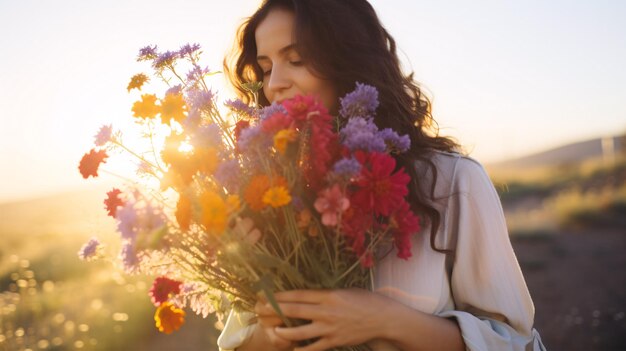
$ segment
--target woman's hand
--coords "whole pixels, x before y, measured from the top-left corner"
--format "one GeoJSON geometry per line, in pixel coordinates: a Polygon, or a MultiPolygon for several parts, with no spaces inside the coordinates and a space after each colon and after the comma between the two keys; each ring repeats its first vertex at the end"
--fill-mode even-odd
{"type": "Polygon", "coordinates": [[[293,343],[291,340],[285,339],[277,335],[274,329],[284,324],[278,315],[271,307],[268,309],[266,308],[267,302],[263,300],[258,300],[255,306],[255,312],[257,315],[257,320],[259,331],[264,334],[264,338],[277,350],[289,350],[293,349],[293,343]]]}
{"type": "Polygon", "coordinates": [[[259,316],[259,320],[263,319],[263,324],[267,329],[268,336],[272,335],[276,343],[286,346],[291,346],[286,342],[293,342],[311,339],[319,339],[309,345],[294,349],[301,351],[311,351],[324,350],[339,346],[358,345],[380,337],[383,322],[380,313],[388,303],[394,302],[383,296],[361,289],[344,289],[342,290],[296,290],[276,293],[275,297],[283,314],[287,317],[309,320],[310,324],[290,328],[279,327],[282,323],[279,317],[268,303],[258,303],[255,310],[259,316]]]}

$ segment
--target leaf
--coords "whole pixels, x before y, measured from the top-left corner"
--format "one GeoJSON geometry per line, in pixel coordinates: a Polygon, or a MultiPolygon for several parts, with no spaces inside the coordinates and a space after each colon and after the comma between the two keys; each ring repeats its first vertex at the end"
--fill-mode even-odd
{"type": "Polygon", "coordinates": [[[273,291],[274,289],[271,277],[268,275],[263,275],[260,279],[255,285],[258,291],[263,293],[270,304],[277,313],[283,322],[287,327],[291,327],[292,325],[291,321],[285,317],[280,308],[274,296],[273,291]]]}

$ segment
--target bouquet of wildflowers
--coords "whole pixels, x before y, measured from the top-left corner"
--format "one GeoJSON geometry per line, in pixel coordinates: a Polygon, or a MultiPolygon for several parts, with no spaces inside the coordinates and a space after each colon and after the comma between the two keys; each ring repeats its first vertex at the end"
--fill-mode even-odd
{"type": "MultiPolygon", "coordinates": [[[[140,49],[138,60],[150,62],[156,76],[170,85],[163,96],[142,92],[149,77],[141,73],[132,77],[127,90],[140,90],[141,96],[131,109],[136,123],[146,130],[145,137],[153,142],[150,150],[142,152],[131,150],[122,141],[123,133],[104,125],[97,134],[94,148],[80,160],[79,169],[84,178],[98,176],[98,169],[113,152],[122,151],[136,159],[139,166],[138,180],[122,189],[112,189],[104,202],[109,215],[116,219],[122,244],[119,256],[127,273],[142,272],[157,276],[149,293],[157,309],[155,318],[158,329],[169,334],[183,323],[186,307],[205,316],[233,308],[251,311],[261,291],[277,309],[271,292],[294,289],[371,287],[370,270],[375,262],[377,249],[395,244],[399,258],[411,257],[411,236],[419,231],[419,220],[407,202],[409,176],[397,166],[392,154],[409,150],[409,138],[389,129],[379,130],[373,122],[379,92],[373,87],[357,83],[356,90],[341,99],[340,116],[334,117],[313,96],[300,96],[260,109],[235,99],[218,105],[216,94],[209,89],[205,78],[214,73],[199,65],[199,45],[185,45],[179,51],[158,53],[155,46],[140,49]],[[179,73],[183,64],[188,66],[186,75],[179,73]],[[163,146],[156,147],[157,140],[163,140],[163,146]]],[[[99,256],[103,250],[95,237],[78,252],[85,259],[99,256]]],[[[253,83],[246,87],[254,94],[262,85],[253,83]]]]}

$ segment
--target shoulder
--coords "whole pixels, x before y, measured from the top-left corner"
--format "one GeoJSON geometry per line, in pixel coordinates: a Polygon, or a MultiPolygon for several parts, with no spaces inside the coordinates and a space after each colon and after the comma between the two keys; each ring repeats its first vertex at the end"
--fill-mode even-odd
{"type": "MultiPolygon", "coordinates": [[[[436,150],[432,150],[428,156],[428,160],[430,160],[436,169],[436,187],[448,195],[459,192],[463,193],[478,189],[484,189],[485,186],[491,187],[492,183],[483,165],[474,158],[454,152],[448,152],[436,150]]],[[[420,161],[417,166],[420,167],[420,161]]]]}

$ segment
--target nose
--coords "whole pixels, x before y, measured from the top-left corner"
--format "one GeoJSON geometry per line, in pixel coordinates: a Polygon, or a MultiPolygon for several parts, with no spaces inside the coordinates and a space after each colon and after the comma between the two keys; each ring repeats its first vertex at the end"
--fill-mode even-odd
{"type": "Polygon", "coordinates": [[[267,81],[265,85],[267,89],[266,94],[270,99],[270,100],[274,101],[280,97],[287,90],[291,87],[292,83],[291,78],[287,69],[281,65],[275,64],[272,68],[270,75],[267,79],[267,81]]]}

